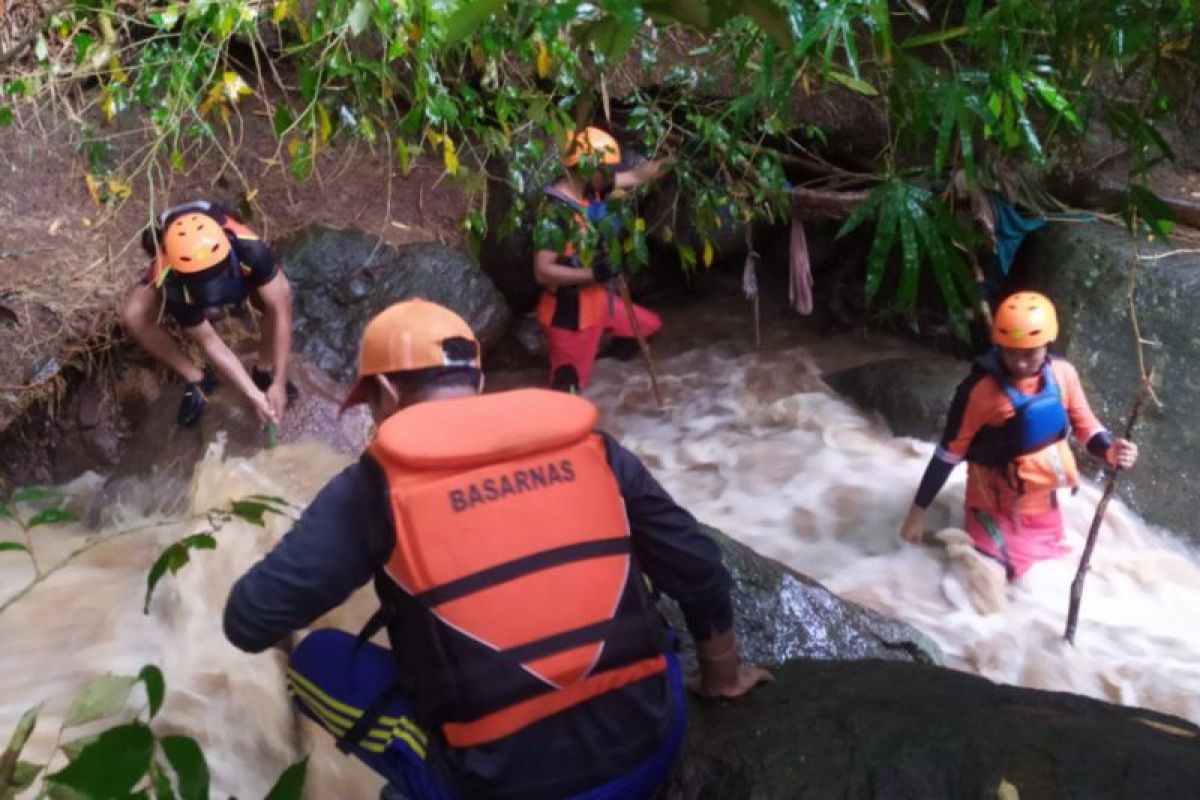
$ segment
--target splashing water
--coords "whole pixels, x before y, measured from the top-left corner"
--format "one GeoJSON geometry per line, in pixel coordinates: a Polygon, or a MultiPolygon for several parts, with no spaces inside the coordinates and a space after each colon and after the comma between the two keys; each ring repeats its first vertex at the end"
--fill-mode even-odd
{"type": "MultiPolygon", "coordinates": [[[[1007,610],[990,616],[977,613],[941,548],[902,545],[895,536],[933,446],[898,437],[825,390],[809,352],[800,347],[752,354],[734,343],[695,349],[659,363],[668,407],[660,412],[637,366],[601,361],[589,396],[602,408],[603,426],[644,459],[666,488],[698,517],[828,585],[843,596],[914,624],[941,644],[953,666],[1008,683],[1071,691],[1200,719],[1200,563],[1167,535],[1150,529],[1118,502],[1110,507],[1085,597],[1076,649],[1060,641],[1075,558],[1040,564],[1010,590],[1007,610]]],[[[25,758],[44,760],[70,697],[93,676],[107,671],[134,675],[145,662],[160,665],[168,683],[167,703],[155,723],[160,734],[184,732],[202,743],[213,772],[213,793],[262,796],[285,765],[311,751],[308,797],[370,797],[382,783],[357,762],[338,753],[327,735],[291,713],[285,694],[283,654],[244,655],[225,642],[219,620],[230,585],[287,530],[288,520],[268,516],[265,529],[236,519],[218,532],[218,549],[196,553],[188,567],[161,582],[148,616],[141,609],[148,568],[164,547],[201,527],[194,520],[122,536],[93,550],[46,580],[0,616],[0,740],[27,707],[47,701],[25,758]]],[[[197,464],[188,505],[197,514],[253,493],[276,494],[302,506],[350,459],[321,443],[282,444],[249,458],[226,458],[219,443],[197,464]]],[[[43,568],[57,561],[92,536],[107,536],[147,522],[132,509],[98,533],[76,525],[35,529],[32,541],[43,568]]],[[[1074,496],[1062,495],[1070,541],[1078,550],[1100,492],[1088,484],[1074,496]]],[[[356,630],[375,607],[367,587],[318,623],[356,630]]],[[[950,526],[960,520],[964,474],[959,469],[930,511],[931,521],[950,526]]],[[[32,567],[19,553],[0,553],[0,602],[33,577],[32,567]]],[[[101,480],[89,475],[65,488],[75,504],[86,505],[101,480]]],[[[20,538],[10,525],[0,528],[0,540],[20,538]]]]}
{"type": "MultiPolygon", "coordinates": [[[[1074,649],[1062,640],[1071,581],[1101,491],[1092,483],[1059,495],[1072,556],[1039,564],[1008,590],[1009,604],[1001,613],[982,615],[974,609],[967,588],[942,547],[916,547],[898,541],[899,529],[934,445],[891,435],[886,427],[819,387],[817,367],[803,348],[753,354],[729,344],[690,351],[663,364],[667,409],[655,410],[646,379],[602,361],[590,396],[605,410],[604,426],[647,462],[662,484],[695,515],[758,550],[820,580],[839,595],[915,625],[940,643],[952,666],[1005,683],[1072,692],[1200,719],[1200,571],[1200,558],[1164,532],[1152,529],[1119,501],[1110,505],[1093,558],[1074,649]]],[[[930,510],[929,519],[938,526],[961,525],[966,469],[957,469],[930,510]]]]}

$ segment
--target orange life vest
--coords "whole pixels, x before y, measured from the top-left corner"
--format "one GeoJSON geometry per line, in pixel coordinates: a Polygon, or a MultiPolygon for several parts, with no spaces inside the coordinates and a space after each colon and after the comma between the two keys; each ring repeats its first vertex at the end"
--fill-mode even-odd
{"type": "MultiPolygon", "coordinates": [[[[608,317],[609,292],[603,285],[562,286],[558,289],[544,288],[539,298],[536,311],[539,323],[545,328],[552,327],[559,301],[559,293],[576,295],[578,299],[578,330],[585,330],[605,323],[608,317]]],[[[576,210],[574,219],[582,229],[589,225],[586,214],[589,203],[587,199],[577,200],[564,195],[551,187],[544,191],[549,200],[576,210]]],[[[563,262],[581,268],[573,242],[568,241],[559,256],[563,262]]]]}
{"type": "Polygon", "coordinates": [[[539,389],[527,389],[490,395],[422,403],[399,412],[384,422],[368,451],[386,475],[397,544],[379,582],[381,598],[391,593],[398,620],[392,628],[396,649],[414,684],[412,694],[453,747],[474,746],[503,738],[539,720],[664,671],[664,629],[647,595],[631,552],[630,531],[616,480],[608,466],[603,440],[594,433],[597,409],[583,398],[539,389]]]}

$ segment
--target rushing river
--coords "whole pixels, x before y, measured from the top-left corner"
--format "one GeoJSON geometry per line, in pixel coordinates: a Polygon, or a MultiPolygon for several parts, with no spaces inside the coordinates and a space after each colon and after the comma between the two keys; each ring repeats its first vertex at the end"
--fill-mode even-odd
{"type": "MultiPolygon", "coordinates": [[[[668,408],[658,411],[637,363],[600,362],[590,396],[602,409],[605,427],[643,458],[667,489],[698,517],[822,582],[842,596],[908,621],[939,642],[952,666],[1007,683],[1076,692],[1200,720],[1200,561],[1171,539],[1113,502],[1094,560],[1075,649],[1060,642],[1074,558],[1038,565],[1010,591],[1007,609],[987,616],[976,612],[961,568],[940,547],[903,545],[896,534],[933,445],[890,435],[881,425],[823,389],[812,350],[792,346],[753,353],[746,345],[730,343],[700,347],[660,361],[668,408]]],[[[371,797],[380,782],[335,751],[325,736],[293,717],[285,697],[281,653],[247,656],[226,644],[219,624],[230,584],[287,530],[287,519],[269,516],[263,529],[237,519],[222,527],[217,550],[197,552],[188,566],[163,580],[146,616],[141,612],[147,571],[164,546],[204,527],[201,518],[117,536],[46,579],[0,614],[0,741],[27,707],[44,702],[40,723],[25,756],[37,761],[52,750],[68,700],[90,677],[107,671],[133,675],[147,662],[161,666],[169,686],[168,701],[155,724],[162,733],[184,732],[202,741],[212,770],[214,794],[261,797],[280,770],[305,751],[312,751],[309,797],[371,797]]],[[[301,506],[352,457],[313,440],[282,445],[249,458],[229,458],[212,446],[193,477],[188,506],[197,514],[253,493],[280,495],[301,506]]],[[[134,507],[112,510],[99,533],[77,524],[36,528],[31,541],[43,571],[94,536],[109,537],[153,521],[134,507]]],[[[1099,495],[1095,485],[1062,498],[1071,543],[1079,548],[1099,495]]],[[[0,603],[35,577],[33,565],[19,552],[0,552],[0,603]]],[[[938,525],[953,525],[960,516],[964,475],[960,469],[943,491],[929,518],[938,525]]],[[[356,628],[372,609],[369,588],[320,623],[356,628]]],[[[86,507],[102,480],[87,475],[62,489],[75,507],[86,507]]],[[[21,539],[14,525],[0,519],[0,541],[21,539]]],[[[351,439],[361,438],[362,419],[350,419],[351,439]]],[[[145,704],[135,692],[129,713],[145,704]]]]}

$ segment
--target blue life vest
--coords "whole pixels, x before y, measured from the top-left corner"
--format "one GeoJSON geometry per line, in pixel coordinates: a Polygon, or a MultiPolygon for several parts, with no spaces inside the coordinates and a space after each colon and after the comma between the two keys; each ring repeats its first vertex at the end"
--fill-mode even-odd
{"type": "Polygon", "coordinates": [[[1040,389],[1032,395],[1022,394],[1010,381],[997,352],[994,350],[976,362],[977,367],[998,382],[1014,409],[1014,417],[1000,427],[986,426],[977,433],[968,450],[967,460],[990,466],[1001,466],[1010,463],[1020,456],[1036,452],[1067,437],[1070,431],[1069,417],[1063,403],[1061,390],[1055,378],[1048,358],[1040,370],[1040,389]]]}

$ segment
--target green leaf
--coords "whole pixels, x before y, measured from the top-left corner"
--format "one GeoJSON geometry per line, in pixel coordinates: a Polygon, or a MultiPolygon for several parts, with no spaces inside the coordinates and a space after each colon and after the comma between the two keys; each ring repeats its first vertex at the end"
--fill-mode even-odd
{"type": "Polygon", "coordinates": [[[24,761],[17,761],[13,770],[11,782],[6,786],[0,780],[0,796],[4,796],[4,789],[10,789],[20,790],[29,786],[45,766],[24,761]]]}
{"type": "Polygon", "coordinates": [[[916,292],[919,284],[920,264],[919,251],[913,218],[906,210],[900,216],[900,227],[903,263],[903,269],[896,297],[897,305],[906,310],[912,310],[915,306],[916,292]]]}
{"type": "Polygon", "coordinates": [[[956,334],[963,340],[969,340],[969,334],[964,307],[954,284],[952,259],[954,256],[947,251],[940,234],[933,222],[914,199],[910,199],[909,206],[917,232],[929,255],[935,280],[946,303],[956,334]]]}
{"type": "Polygon", "coordinates": [[[100,734],[97,733],[72,740],[61,745],[60,748],[67,756],[68,760],[73,761],[90,745],[98,739],[100,734]]]}
{"type": "Polygon", "coordinates": [[[180,540],[180,544],[189,549],[199,549],[210,550],[215,549],[217,545],[217,541],[213,535],[206,533],[198,533],[187,536],[180,540]]]}
{"type": "Polygon", "coordinates": [[[163,703],[165,695],[165,681],[160,669],[153,665],[145,665],[139,673],[138,679],[144,684],[149,704],[149,713],[151,720],[157,714],[163,703]]]}
{"type": "Polygon", "coordinates": [[[31,486],[15,490],[8,500],[12,503],[34,502],[51,499],[57,499],[61,497],[61,493],[53,488],[38,486],[31,486]]]}
{"type": "Polygon", "coordinates": [[[834,81],[854,91],[864,95],[873,97],[878,95],[878,91],[869,83],[859,78],[832,69],[828,71],[828,77],[834,81]]]}
{"type": "Polygon", "coordinates": [[[68,728],[88,723],[111,716],[124,708],[131,690],[137,679],[132,677],[106,674],[95,677],[75,698],[65,715],[63,727],[68,728]]]}
{"type": "Polygon", "coordinates": [[[1044,150],[1034,127],[1023,105],[1016,105],[1016,112],[1018,116],[1020,131],[1035,164],[1040,165],[1044,164],[1045,160],[1044,150]]]}
{"type": "Polygon", "coordinates": [[[452,44],[460,42],[471,36],[487,19],[503,10],[505,0],[462,0],[457,8],[445,22],[445,37],[447,42],[452,44]]]}
{"type": "Polygon", "coordinates": [[[53,524],[59,524],[76,521],[79,519],[78,515],[66,509],[45,509],[31,518],[27,524],[27,528],[31,529],[39,526],[53,524]]]}
{"type": "Polygon", "coordinates": [[[11,509],[6,505],[0,503],[0,518],[15,518],[13,513],[11,509]]]}
{"type": "Polygon", "coordinates": [[[352,36],[357,38],[366,28],[370,19],[371,4],[370,0],[356,0],[348,15],[347,22],[352,36]]]}
{"type": "Polygon", "coordinates": [[[193,738],[182,736],[169,736],[161,739],[160,743],[168,761],[176,772],[181,800],[208,800],[209,790],[209,771],[202,750],[193,738]]]}
{"type": "Polygon", "coordinates": [[[887,188],[886,184],[877,188],[861,203],[854,209],[846,221],[838,231],[835,238],[842,238],[855,230],[872,215],[873,211],[879,204],[886,193],[887,188]]]}
{"type": "Polygon", "coordinates": [[[276,136],[283,136],[292,126],[294,122],[294,118],[290,109],[286,104],[281,102],[276,107],[273,117],[273,128],[276,136]]]}
{"type": "Polygon", "coordinates": [[[156,762],[152,764],[150,769],[152,786],[154,793],[155,800],[176,800],[176,795],[174,791],[169,777],[164,769],[156,762]]]}
{"type": "Polygon", "coordinates": [[[874,299],[881,285],[887,259],[892,249],[896,234],[898,210],[903,201],[899,198],[889,197],[882,201],[879,218],[877,223],[873,242],[867,260],[868,267],[865,290],[868,304],[874,299]]]}
{"type": "Polygon", "coordinates": [[[230,508],[232,514],[246,521],[261,527],[265,525],[264,516],[268,513],[281,513],[273,505],[260,501],[244,499],[232,501],[230,508]]]}
{"type": "Polygon", "coordinates": [[[965,170],[968,178],[974,181],[977,176],[977,172],[973,136],[969,118],[965,107],[960,107],[958,113],[958,122],[959,144],[965,170]]]}
{"type": "Polygon", "coordinates": [[[1135,211],[1138,218],[1152,230],[1165,237],[1170,235],[1174,230],[1173,215],[1171,209],[1163,200],[1150,190],[1143,186],[1136,184],[1130,187],[1126,207],[1126,216],[1131,222],[1135,211]]]}
{"type": "Polygon", "coordinates": [[[153,754],[154,738],[149,728],[139,723],[132,723],[105,730],[63,769],[46,777],[48,782],[79,791],[90,797],[105,798],[126,797],[135,785],[144,778],[150,766],[153,754]]]}
{"type": "Polygon", "coordinates": [[[152,566],[147,577],[147,588],[144,602],[143,613],[148,614],[149,604],[156,586],[168,570],[173,574],[189,562],[190,558],[187,547],[177,542],[166,548],[152,566]]]}
{"type": "Polygon", "coordinates": [[[10,127],[13,121],[13,112],[11,106],[0,106],[0,127],[10,127]]]}
{"type": "Polygon", "coordinates": [[[965,26],[949,28],[943,30],[911,37],[902,42],[899,46],[902,49],[910,49],[933,44],[938,44],[964,36],[969,32],[969,28],[965,26]]]}
{"type": "Polygon", "coordinates": [[[0,552],[11,551],[23,551],[28,552],[28,548],[26,545],[19,542],[11,541],[0,542],[0,552]]]}
{"type": "Polygon", "coordinates": [[[941,118],[939,123],[935,154],[934,170],[937,175],[941,175],[946,165],[949,155],[950,145],[953,131],[958,119],[958,110],[961,97],[960,90],[957,85],[951,85],[940,97],[943,104],[941,118]]]}
{"type": "Polygon", "coordinates": [[[251,494],[242,499],[260,502],[284,508],[295,508],[290,502],[283,498],[278,496],[257,494],[251,494]]]}
{"type": "Polygon", "coordinates": [[[311,148],[307,140],[304,140],[299,143],[293,156],[289,168],[293,178],[298,181],[303,181],[307,179],[311,173],[313,166],[313,160],[311,148]]]}
{"type": "Polygon", "coordinates": [[[1036,73],[1028,72],[1025,76],[1025,80],[1032,84],[1040,99],[1047,105],[1063,116],[1077,130],[1082,130],[1081,123],[1070,102],[1060,93],[1058,89],[1036,73]]]}
{"type": "Polygon", "coordinates": [[[290,766],[284,771],[266,796],[265,800],[301,800],[306,779],[306,773],[308,761],[308,755],[290,766]]]}
{"type": "Polygon", "coordinates": [[[8,744],[0,760],[4,761],[17,759],[36,726],[37,719],[41,706],[39,705],[29,709],[23,713],[16,726],[8,744]]]}
{"type": "Polygon", "coordinates": [[[783,48],[789,48],[793,45],[789,18],[786,11],[771,0],[741,0],[741,11],[752,18],[758,25],[760,29],[774,40],[776,44],[783,48]]]}

